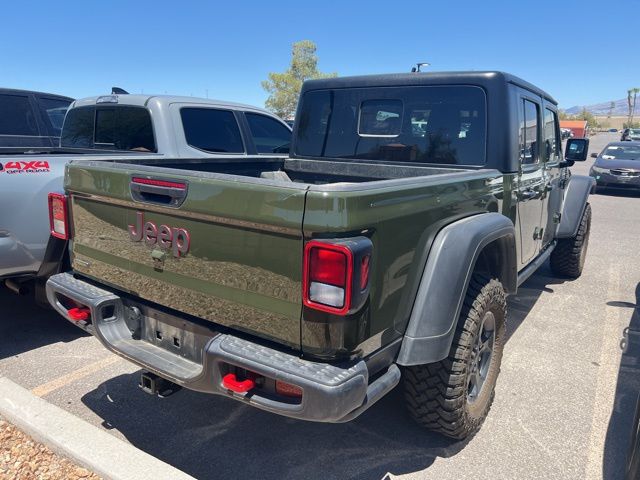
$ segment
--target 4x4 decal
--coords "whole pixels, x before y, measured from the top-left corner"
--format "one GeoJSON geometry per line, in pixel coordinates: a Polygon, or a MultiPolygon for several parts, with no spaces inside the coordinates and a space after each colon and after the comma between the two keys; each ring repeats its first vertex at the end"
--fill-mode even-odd
{"type": "Polygon", "coordinates": [[[4,164],[0,163],[0,173],[14,174],[31,173],[44,173],[50,171],[50,166],[48,161],[39,161],[10,161],[4,164]]]}

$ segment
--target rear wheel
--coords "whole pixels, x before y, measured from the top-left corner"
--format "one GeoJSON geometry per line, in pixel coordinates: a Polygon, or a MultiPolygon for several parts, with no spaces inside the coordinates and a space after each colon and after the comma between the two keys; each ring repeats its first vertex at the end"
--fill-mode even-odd
{"type": "Polygon", "coordinates": [[[405,368],[403,376],[406,402],[410,413],[416,421],[427,428],[456,439],[463,439],[478,431],[488,413],[494,397],[495,387],[504,347],[506,327],[506,296],[501,282],[476,273],[470,282],[449,354],[447,358],[439,362],[405,368]]]}
{"type": "Polygon", "coordinates": [[[557,275],[572,278],[577,278],[581,275],[586,257],[588,247],[591,221],[591,206],[587,203],[577,232],[574,237],[559,239],[557,244],[550,257],[550,263],[553,273],[557,275]]]}

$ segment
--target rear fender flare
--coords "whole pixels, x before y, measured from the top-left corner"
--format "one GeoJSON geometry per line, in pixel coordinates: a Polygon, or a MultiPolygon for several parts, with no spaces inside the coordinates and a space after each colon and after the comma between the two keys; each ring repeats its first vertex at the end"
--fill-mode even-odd
{"type": "Polygon", "coordinates": [[[570,179],[567,187],[563,204],[560,223],[556,232],[556,238],[570,238],[576,235],[581,220],[590,194],[595,186],[595,181],[591,176],[576,175],[572,175],[570,179]]]}
{"type": "Polygon", "coordinates": [[[405,366],[417,365],[436,362],[446,358],[450,348],[466,290],[479,258],[491,275],[499,279],[508,293],[514,293],[517,289],[517,264],[515,228],[510,219],[498,213],[484,213],[457,221],[443,228],[434,239],[418,289],[397,360],[398,364],[405,366]]]}

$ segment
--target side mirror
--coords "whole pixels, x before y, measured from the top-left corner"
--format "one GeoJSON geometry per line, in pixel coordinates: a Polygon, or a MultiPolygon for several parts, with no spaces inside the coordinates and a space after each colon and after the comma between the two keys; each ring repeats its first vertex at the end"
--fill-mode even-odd
{"type": "Polygon", "coordinates": [[[567,140],[566,148],[565,159],[569,161],[585,161],[587,157],[589,144],[589,139],[580,138],[578,139],[573,138],[567,140]]]}
{"type": "Polygon", "coordinates": [[[589,156],[592,158],[597,158],[598,156],[598,154],[597,153],[593,153],[589,156]]]}

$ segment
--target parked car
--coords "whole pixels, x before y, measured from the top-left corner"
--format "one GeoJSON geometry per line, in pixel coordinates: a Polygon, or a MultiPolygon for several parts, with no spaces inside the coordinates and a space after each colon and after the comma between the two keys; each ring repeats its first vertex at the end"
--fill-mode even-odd
{"type": "Polygon", "coordinates": [[[636,128],[625,128],[622,133],[621,137],[621,141],[640,141],[640,129],[636,128]]]}
{"type": "Polygon", "coordinates": [[[227,397],[285,416],[321,422],[346,422],[361,414],[404,379],[406,406],[420,424],[453,438],[465,438],[479,429],[492,403],[506,336],[506,298],[548,259],[555,274],[575,278],[583,272],[592,211],[587,201],[594,179],[570,174],[566,167],[587,156],[588,139],[569,139],[563,160],[556,102],[549,94],[516,77],[498,72],[420,73],[312,80],[303,85],[290,157],[276,159],[255,157],[249,162],[223,162],[202,157],[188,163],[139,157],[121,158],[111,162],[71,161],[65,176],[65,195],[51,196],[52,234],[70,238],[72,269],[49,278],[46,291],[51,305],[68,320],[97,337],[108,349],[146,369],[140,386],[151,394],[173,392],[172,384],[227,397]],[[417,135],[412,122],[418,118],[426,125],[417,135]]]}
{"type": "Polygon", "coordinates": [[[590,176],[594,178],[598,189],[610,189],[633,190],[640,191],[640,142],[634,141],[626,141],[624,142],[614,142],[610,143],[604,148],[600,154],[594,153],[590,156],[597,158],[590,170],[590,176]]]}
{"type": "Polygon", "coordinates": [[[43,287],[47,277],[59,270],[64,259],[66,242],[49,234],[47,196],[50,191],[62,191],[65,165],[71,160],[81,157],[101,162],[121,160],[135,156],[158,165],[176,166],[205,159],[220,164],[248,165],[256,161],[279,161],[288,152],[291,130],[284,122],[264,110],[246,105],[188,97],[141,95],[108,95],[77,100],[71,105],[61,130],[61,147],[48,149],[16,148],[0,150],[0,203],[4,207],[0,219],[0,279],[15,292],[24,293],[36,287],[37,298],[45,302],[43,287]]]}
{"type": "Polygon", "coordinates": [[[611,133],[617,133],[618,131],[618,129],[616,128],[610,128],[608,131],[611,133]]]}
{"type": "Polygon", "coordinates": [[[567,128],[561,128],[561,136],[562,140],[569,139],[567,138],[572,138],[574,135],[572,130],[567,128]]]}
{"type": "Polygon", "coordinates": [[[0,88],[0,147],[54,147],[58,145],[62,125],[66,111],[73,99],[65,96],[32,91],[0,88]]]}

